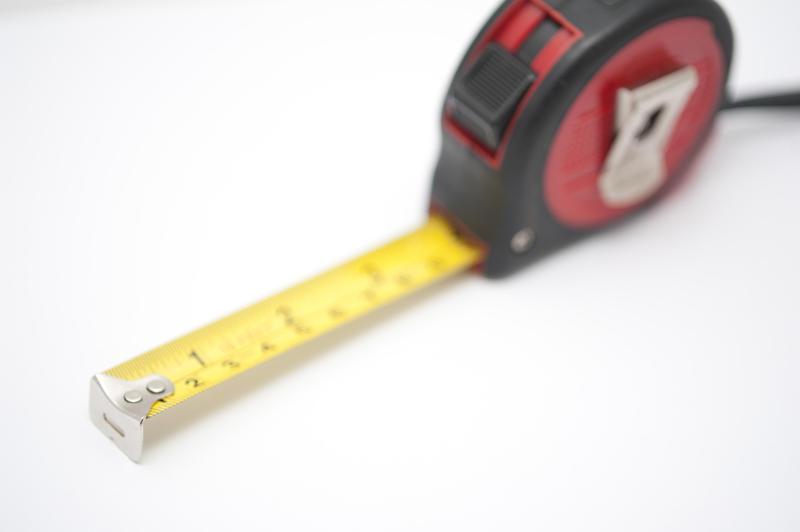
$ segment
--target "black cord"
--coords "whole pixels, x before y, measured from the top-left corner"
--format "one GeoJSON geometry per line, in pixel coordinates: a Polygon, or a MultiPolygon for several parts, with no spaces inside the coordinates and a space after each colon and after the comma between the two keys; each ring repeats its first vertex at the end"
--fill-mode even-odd
{"type": "Polygon", "coordinates": [[[728,110],[745,108],[786,107],[800,107],[800,91],[795,92],[767,95],[737,100],[732,100],[728,98],[727,102],[722,106],[722,110],[728,110]]]}

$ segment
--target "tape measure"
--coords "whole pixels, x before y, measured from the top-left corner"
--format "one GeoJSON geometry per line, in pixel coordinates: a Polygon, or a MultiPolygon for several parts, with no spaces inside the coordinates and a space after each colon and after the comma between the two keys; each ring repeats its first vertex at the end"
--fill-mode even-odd
{"type": "Polygon", "coordinates": [[[422,228],[363,257],[91,378],[89,415],[96,426],[136,462],[141,458],[145,420],[235,375],[438,280],[472,268],[492,278],[503,277],[580,238],[643,209],[661,195],[696,155],[723,103],[732,54],[732,32],[725,14],[712,0],[508,0],[498,9],[467,51],[448,92],[442,116],[443,148],[433,181],[429,220],[422,228]]]}

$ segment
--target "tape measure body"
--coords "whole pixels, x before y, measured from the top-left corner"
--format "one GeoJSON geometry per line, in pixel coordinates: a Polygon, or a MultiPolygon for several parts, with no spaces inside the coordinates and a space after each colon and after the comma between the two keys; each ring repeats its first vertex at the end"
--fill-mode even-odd
{"type": "Polygon", "coordinates": [[[489,277],[503,277],[577,239],[637,212],[660,195],[697,153],[723,100],[734,45],[730,24],[717,4],[709,0],[515,0],[505,2],[482,30],[463,59],[447,95],[442,117],[443,148],[434,179],[430,210],[440,212],[484,242],[489,251],[484,270],[489,277]]]}

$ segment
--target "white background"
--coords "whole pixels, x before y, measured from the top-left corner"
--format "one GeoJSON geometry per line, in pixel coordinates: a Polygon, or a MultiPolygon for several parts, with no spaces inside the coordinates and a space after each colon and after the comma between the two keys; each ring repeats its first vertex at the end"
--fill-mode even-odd
{"type": "MultiPolygon", "coordinates": [[[[174,1],[52,2],[22,0],[0,3],[0,345],[2,417],[0,444],[0,530],[296,530],[797,531],[800,525],[800,111],[748,111],[722,116],[713,139],[686,183],[640,219],[575,246],[503,283],[468,276],[422,294],[203,394],[151,421],[142,465],[133,465],[90,424],[87,413],[89,376],[385,242],[421,223],[438,148],[438,114],[445,87],[466,44],[496,4],[494,0],[203,2],[174,1]]],[[[800,9],[794,0],[728,0],[739,39],[733,86],[737,93],[800,85],[800,9]]]]}

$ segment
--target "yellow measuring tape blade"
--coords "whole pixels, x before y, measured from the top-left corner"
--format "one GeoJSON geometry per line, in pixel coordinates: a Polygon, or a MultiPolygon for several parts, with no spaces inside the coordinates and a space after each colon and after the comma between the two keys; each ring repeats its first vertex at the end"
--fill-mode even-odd
{"type": "Polygon", "coordinates": [[[136,380],[156,373],[170,380],[175,385],[175,393],[154,403],[147,416],[151,417],[229,378],[429,284],[475,265],[481,258],[481,251],[461,240],[443,219],[433,216],[424,227],[362,257],[122,364],[106,372],[110,376],[128,380],[136,380]]]}

